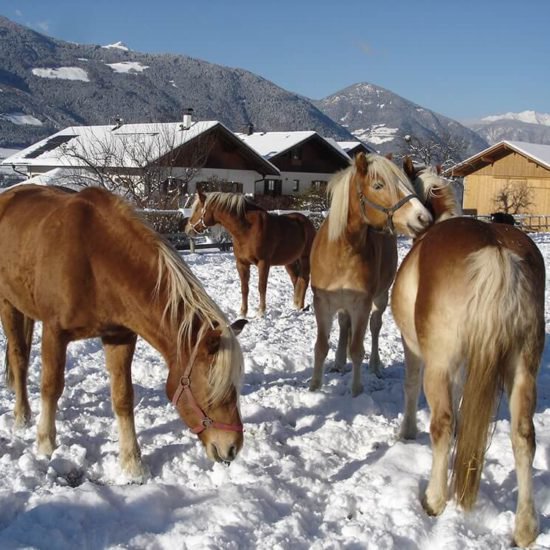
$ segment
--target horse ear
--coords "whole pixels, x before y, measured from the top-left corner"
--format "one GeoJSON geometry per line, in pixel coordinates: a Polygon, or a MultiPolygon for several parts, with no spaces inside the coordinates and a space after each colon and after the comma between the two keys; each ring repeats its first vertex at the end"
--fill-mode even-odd
{"type": "Polygon", "coordinates": [[[230,325],[230,327],[235,335],[236,336],[238,336],[241,332],[244,327],[248,322],[246,319],[238,319],[230,325]]]}
{"type": "Polygon", "coordinates": [[[393,160],[393,153],[390,152],[385,155],[385,158],[391,161],[393,160]]]}
{"type": "Polygon", "coordinates": [[[359,152],[355,157],[355,167],[357,171],[361,176],[365,176],[367,174],[368,168],[368,162],[366,156],[364,152],[359,152]]]}
{"type": "Polygon", "coordinates": [[[411,181],[415,179],[415,171],[414,166],[412,160],[409,156],[405,156],[403,160],[403,169],[404,171],[411,181]]]}
{"type": "Polygon", "coordinates": [[[204,204],[206,200],[206,194],[201,190],[197,190],[197,195],[201,204],[204,204]]]}
{"type": "Polygon", "coordinates": [[[203,339],[204,344],[207,350],[208,354],[213,355],[219,351],[221,338],[221,331],[218,329],[209,329],[206,333],[203,339]]]}
{"type": "Polygon", "coordinates": [[[436,168],[436,172],[438,176],[440,176],[442,172],[442,166],[441,164],[437,164],[435,168],[436,168]]]}

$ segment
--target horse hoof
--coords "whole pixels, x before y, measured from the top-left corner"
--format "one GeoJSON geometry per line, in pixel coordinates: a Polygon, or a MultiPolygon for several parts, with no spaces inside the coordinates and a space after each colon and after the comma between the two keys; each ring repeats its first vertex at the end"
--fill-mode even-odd
{"type": "Polygon", "coordinates": [[[313,380],[310,384],[309,389],[310,392],[314,392],[319,390],[321,387],[321,383],[319,382],[313,382],[313,380]]]}
{"type": "Polygon", "coordinates": [[[399,432],[399,439],[404,440],[415,440],[417,436],[417,429],[415,425],[412,429],[411,427],[406,427],[402,426],[399,432]]]}
{"type": "Polygon", "coordinates": [[[46,457],[49,458],[51,457],[55,448],[55,444],[48,437],[44,436],[39,436],[37,442],[37,453],[46,457]]]}
{"type": "Polygon", "coordinates": [[[422,505],[424,509],[427,514],[433,517],[438,516],[442,513],[446,506],[446,499],[436,499],[435,502],[430,502],[427,493],[422,500],[422,505]]]}
{"type": "Polygon", "coordinates": [[[515,528],[513,538],[514,544],[520,547],[527,547],[533,543],[537,537],[538,533],[538,522],[535,515],[529,515],[529,517],[521,517],[520,515],[516,515],[515,528]]]}

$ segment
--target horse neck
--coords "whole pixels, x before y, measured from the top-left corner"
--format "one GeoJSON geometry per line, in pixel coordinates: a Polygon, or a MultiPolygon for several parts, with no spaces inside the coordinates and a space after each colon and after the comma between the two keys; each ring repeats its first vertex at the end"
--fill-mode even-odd
{"type": "Polygon", "coordinates": [[[213,217],[217,223],[221,224],[234,238],[248,233],[250,226],[247,219],[248,213],[242,218],[236,213],[220,208],[218,208],[213,211],[213,217]]]}
{"type": "Polygon", "coordinates": [[[368,226],[367,221],[366,222],[355,188],[350,191],[348,218],[346,228],[344,234],[348,240],[353,242],[360,238],[364,238],[366,230],[368,226]]]}
{"type": "Polygon", "coordinates": [[[431,212],[435,223],[457,216],[458,212],[454,198],[449,195],[450,190],[445,188],[435,188],[433,194],[428,198],[427,206],[431,212]]]}

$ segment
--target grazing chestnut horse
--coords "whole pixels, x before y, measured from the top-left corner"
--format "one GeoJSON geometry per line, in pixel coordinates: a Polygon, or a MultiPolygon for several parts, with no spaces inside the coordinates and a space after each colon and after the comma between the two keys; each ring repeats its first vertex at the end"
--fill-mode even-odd
{"type": "Polygon", "coordinates": [[[511,437],[517,472],[518,494],[514,539],[519,546],[529,545],[537,536],[537,520],[533,502],[532,465],[535,449],[533,417],[536,401],[536,377],[544,345],[545,327],[544,318],[545,270],[542,256],[533,242],[521,231],[509,225],[490,223],[455,216],[456,207],[446,211],[441,205],[453,203],[452,190],[431,170],[419,174],[414,183],[421,197],[435,208],[435,223],[414,245],[400,266],[392,292],[392,312],[403,337],[406,366],[405,391],[405,412],[401,432],[403,438],[414,438],[417,432],[416,413],[421,381],[421,369],[424,364],[423,387],[431,413],[430,430],[433,454],[432,470],[423,505],[428,514],[437,515],[444,510],[448,498],[447,471],[453,433],[457,433],[452,478],[452,490],[458,503],[469,510],[476,501],[488,438],[488,427],[503,386],[507,390],[511,414],[511,437]],[[459,395],[457,391],[461,378],[465,379],[459,395]],[[461,396],[462,400],[458,411],[454,410],[461,396]]]}
{"type": "Polygon", "coordinates": [[[311,254],[314,307],[317,324],[317,337],[315,345],[313,374],[310,385],[312,391],[319,389],[322,384],[324,362],[329,348],[329,335],[334,315],[339,312],[340,334],[335,364],[338,369],[344,367],[348,350],[353,364],[352,396],[362,393],[361,366],[364,355],[363,342],[369,318],[372,337],[372,349],[369,364],[371,370],[379,375],[380,363],[378,348],[378,340],[383,314],[388,302],[388,291],[395,274],[397,262],[397,247],[394,232],[413,236],[426,228],[431,221],[431,216],[418,200],[405,174],[389,160],[382,156],[359,154],[351,166],[333,177],[328,186],[331,203],[329,214],[316,235],[311,254]]]}
{"type": "Polygon", "coordinates": [[[294,304],[296,308],[303,309],[310,275],[310,252],[315,233],[315,229],[311,221],[303,214],[297,213],[278,215],[269,212],[245,198],[242,194],[217,192],[205,193],[198,191],[186,229],[190,236],[202,233],[209,227],[220,224],[231,234],[241,285],[242,300],[241,305],[241,315],[246,317],[248,310],[248,302],[250,266],[255,264],[258,269],[258,282],[260,302],[258,313],[264,315],[266,307],[266,295],[268,276],[271,265],[284,265],[291,279],[294,290],[294,304]]]}
{"type": "Polygon", "coordinates": [[[93,188],[70,194],[54,188],[24,185],[0,194],[0,316],[7,337],[8,379],[15,391],[15,425],[28,424],[31,415],[26,388],[29,353],[34,319],[42,321],[41,413],[37,433],[38,452],[50,456],[54,450],[56,437],[55,418],[57,403],[63,389],[67,345],[70,341],[93,337],[101,337],[110,376],[113,408],[118,421],[121,468],[132,477],[142,475],[143,471],[134,425],[131,362],[138,334],[161,353],[168,365],[166,392],[183,420],[202,441],[210,458],[220,461],[232,461],[243,444],[242,425],[238,407],[238,389],[243,363],[240,347],[225,317],[175,251],[137,217],[131,208],[119,198],[101,189],[93,188]]]}

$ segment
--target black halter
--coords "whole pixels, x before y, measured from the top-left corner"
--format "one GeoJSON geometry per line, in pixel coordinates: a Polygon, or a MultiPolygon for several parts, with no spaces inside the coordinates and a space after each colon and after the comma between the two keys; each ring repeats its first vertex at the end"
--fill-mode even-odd
{"type": "Polygon", "coordinates": [[[393,216],[397,210],[409,201],[418,197],[413,193],[412,193],[404,197],[391,207],[385,207],[369,200],[365,197],[358,184],[357,189],[359,200],[361,207],[361,212],[365,221],[369,224],[369,221],[365,211],[365,204],[375,209],[384,213],[387,217],[385,226],[380,230],[373,228],[371,229],[392,235],[393,235],[395,230],[393,222],[393,216]]]}

